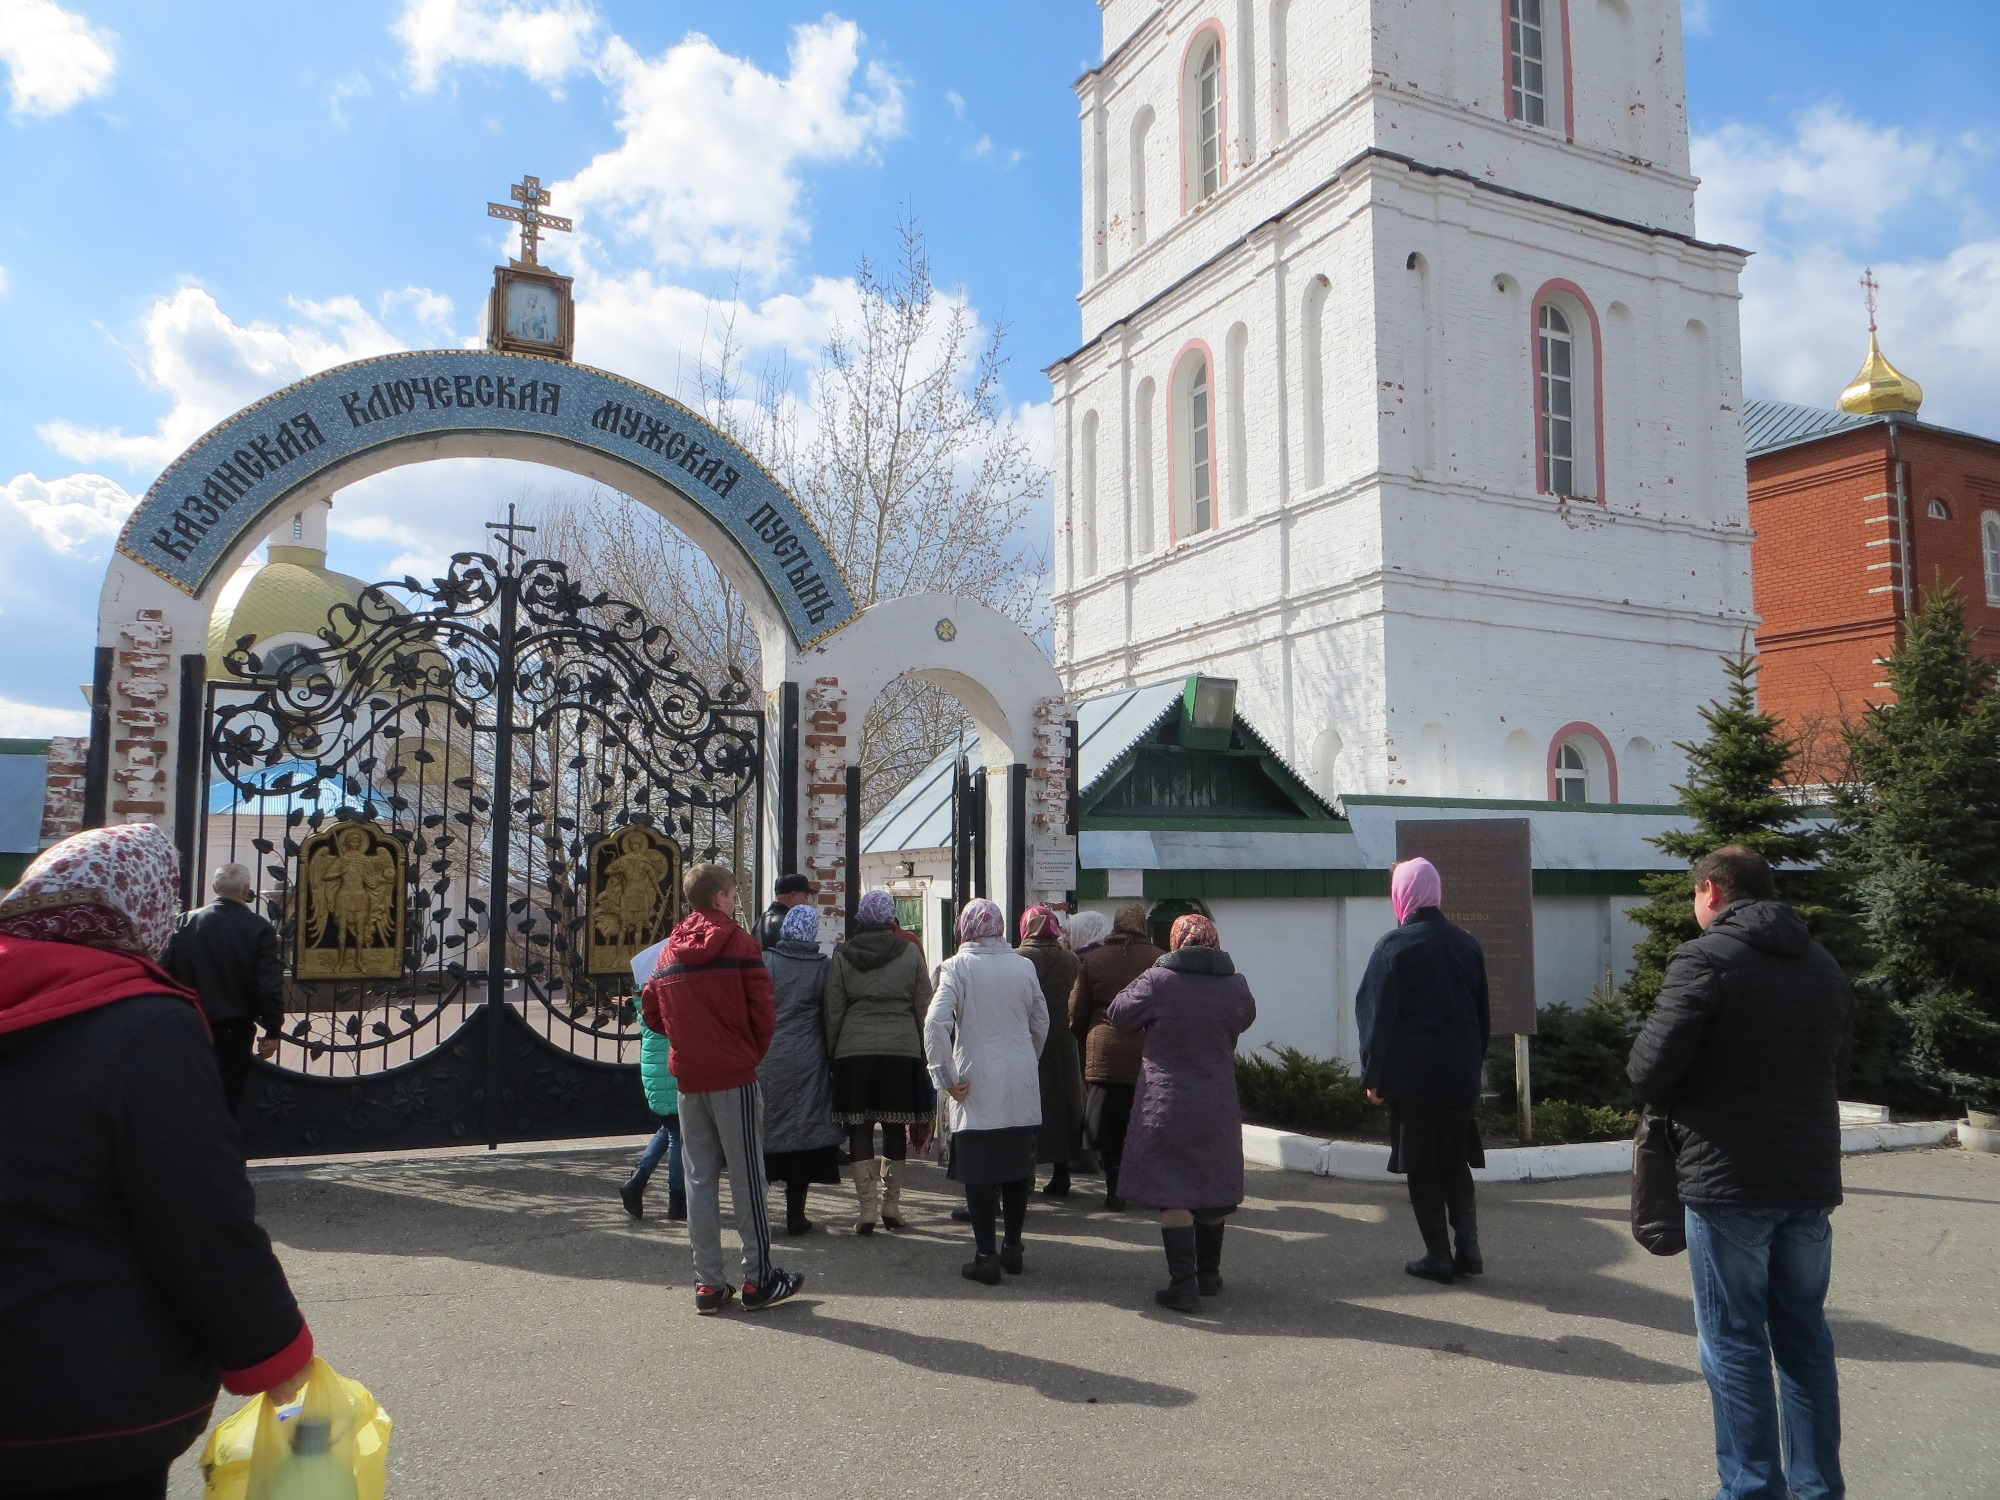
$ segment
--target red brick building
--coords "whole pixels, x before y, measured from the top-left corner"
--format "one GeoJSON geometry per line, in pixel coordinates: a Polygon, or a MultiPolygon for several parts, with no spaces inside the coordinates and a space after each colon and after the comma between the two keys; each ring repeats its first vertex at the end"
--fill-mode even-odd
{"type": "Polygon", "coordinates": [[[1899,644],[1906,619],[1921,605],[1921,590],[1938,581],[1957,584],[1981,654],[2000,661],[2000,442],[1918,421],[1921,389],[1890,367],[1871,338],[1870,360],[1842,398],[1843,409],[1826,410],[1771,401],[1748,402],[1745,416],[1750,520],[1755,532],[1752,561],[1761,705],[1784,718],[1788,731],[1800,739],[1803,768],[1819,779],[1838,773],[1840,724],[1889,696],[1881,663],[1899,644]]]}

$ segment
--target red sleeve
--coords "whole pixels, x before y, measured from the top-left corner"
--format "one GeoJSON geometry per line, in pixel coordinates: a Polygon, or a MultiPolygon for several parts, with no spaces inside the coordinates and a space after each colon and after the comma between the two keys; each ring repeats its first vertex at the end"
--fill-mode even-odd
{"type": "Polygon", "coordinates": [[[222,1371],[222,1381],[225,1389],[235,1395],[251,1395],[266,1391],[283,1384],[295,1376],[309,1364],[314,1354],[314,1342],[310,1329],[302,1320],[298,1334],[284,1349],[264,1360],[244,1369],[222,1371]]]}
{"type": "Polygon", "coordinates": [[[668,1034],[661,1003],[661,981],[655,978],[645,985],[641,994],[641,1012],[643,1023],[647,1028],[664,1035],[668,1034]]]}

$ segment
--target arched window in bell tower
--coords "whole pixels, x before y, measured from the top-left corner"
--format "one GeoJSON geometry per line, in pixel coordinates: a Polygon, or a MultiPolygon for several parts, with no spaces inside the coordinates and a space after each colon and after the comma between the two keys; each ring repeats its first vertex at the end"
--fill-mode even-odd
{"type": "Polygon", "coordinates": [[[1220,191],[1226,180],[1227,167],[1224,154],[1225,110],[1225,86],[1222,36],[1219,28],[1210,24],[1195,33],[1184,60],[1181,110],[1183,145],[1183,212],[1190,211],[1220,191]]]}

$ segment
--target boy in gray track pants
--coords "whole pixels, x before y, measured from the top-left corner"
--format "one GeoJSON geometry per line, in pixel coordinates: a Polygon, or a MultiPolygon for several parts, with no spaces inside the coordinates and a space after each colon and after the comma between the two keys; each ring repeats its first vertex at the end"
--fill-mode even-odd
{"type": "Polygon", "coordinates": [[[721,1236],[719,1181],[727,1172],[741,1250],[742,1276],[746,1291],[771,1283],[770,1238],[766,1212],[767,1185],[763,1159],[763,1101],[761,1085],[754,1083],[731,1089],[681,1095],[681,1144],[689,1208],[688,1229],[698,1288],[727,1286],[721,1236]]]}
{"type": "Polygon", "coordinates": [[[678,1083],[682,1152],[698,1314],[718,1313],[737,1292],[726,1280],[720,1238],[720,1180],[727,1172],[742,1253],[744,1310],[758,1311],[795,1294],[805,1278],[771,1265],[763,1156],[763,1101],[756,1070],[770,1044],[775,1020],[772,989],[760,946],[734,919],[738,888],[731,870],[705,861],[689,869],[683,883],[688,915],[676,925],[642,998],[645,1025],[670,1037],[669,1068],[678,1083]]]}

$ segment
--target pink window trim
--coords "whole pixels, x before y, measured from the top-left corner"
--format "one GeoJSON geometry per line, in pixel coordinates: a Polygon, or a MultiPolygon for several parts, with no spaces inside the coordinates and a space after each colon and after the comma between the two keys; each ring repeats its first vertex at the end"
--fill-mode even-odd
{"type": "MultiPolygon", "coordinates": [[[[1571,57],[1569,0],[1552,0],[1558,6],[1565,138],[1572,143],[1575,138],[1571,57]]],[[[1499,6],[1501,22],[1502,101],[1504,117],[1511,122],[1516,118],[1512,105],[1511,68],[1511,13],[1510,0],[1500,0],[1499,6]]],[[[1545,56],[1544,63],[1546,73],[1547,61],[1545,56]]]]}
{"type": "Polygon", "coordinates": [[[1218,503],[1219,489],[1217,481],[1221,474],[1218,445],[1215,439],[1221,405],[1221,396],[1215,362],[1209,346],[1201,338],[1187,340],[1177,353],[1170,367],[1169,380],[1165,388],[1167,412],[1164,426],[1168,475],[1167,514],[1170,549],[1178,543],[1178,507],[1176,423],[1180,413],[1179,399],[1181,372],[1190,354],[1198,353],[1205,365],[1209,387],[1211,456],[1210,460],[1212,532],[1221,530],[1222,511],[1218,503]]]}
{"type": "Polygon", "coordinates": [[[1228,59],[1226,37],[1219,18],[1210,17],[1198,23],[1184,48],[1179,75],[1179,125],[1178,146],[1181,165],[1182,191],[1182,215],[1187,214],[1193,206],[1186,124],[1188,61],[1206,33],[1213,32],[1217,47],[1218,113],[1218,194],[1227,185],[1229,173],[1228,126],[1228,59]]]}
{"type": "Polygon", "coordinates": [[[1557,801],[1556,771],[1558,755],[1563,744],[1579,735],[1587,737],[1597,742],[1605,757],[1607,786],[1609,801],[1614,804],[1619,801],[1618,774],[1617,762],[1608,738],[1594,726],[1586,722],[1576,721],[1561,727],[1551,740],[1547,756],[1546,772],[1548,801],[1557,801]]]}
{"type": "Polygon", "coordinates": [[[1535,482],[1537,493],[1546,494],[1544,433],[1540,409],[1539,312],[1552,293],[1564,293],[1584,309],[1590,329],[1592,438],[1596,493],[1588,498],[1600,504],[1606,503],[1603,367],[1603,348],[1600,321],[1591,301],[1576,283],[1559,277],[1542,284],[1530,303],[1529,352],[1531,414],[1535,449],[1535,482]]]}

